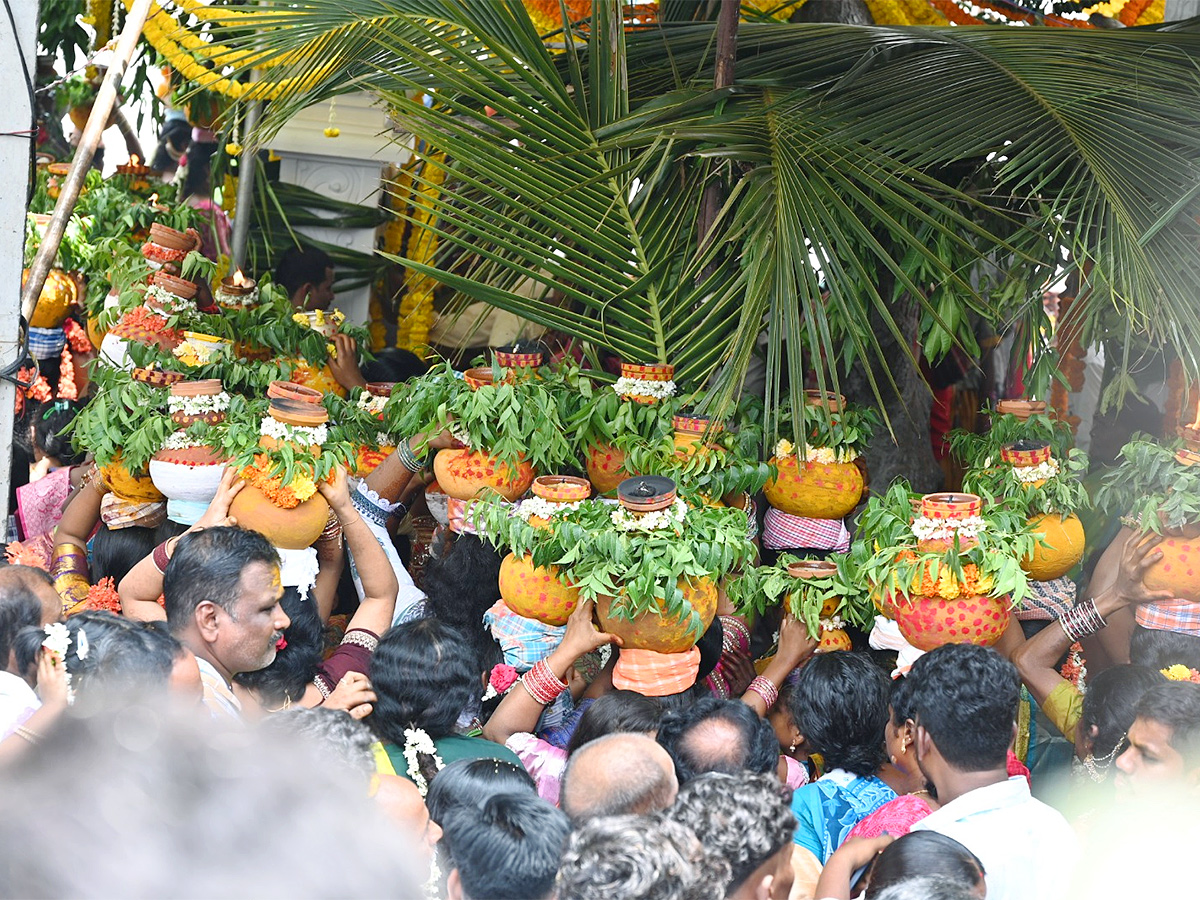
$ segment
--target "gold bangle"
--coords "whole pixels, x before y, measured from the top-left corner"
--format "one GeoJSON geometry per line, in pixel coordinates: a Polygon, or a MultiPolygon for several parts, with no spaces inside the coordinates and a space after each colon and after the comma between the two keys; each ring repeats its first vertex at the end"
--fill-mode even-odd
{"type": "Polygon", "coordinates": [[[14,733],[32,745],[37,745],[40,741],[41,737],[37,733],[21,725],[15,727],[14,733]]]}

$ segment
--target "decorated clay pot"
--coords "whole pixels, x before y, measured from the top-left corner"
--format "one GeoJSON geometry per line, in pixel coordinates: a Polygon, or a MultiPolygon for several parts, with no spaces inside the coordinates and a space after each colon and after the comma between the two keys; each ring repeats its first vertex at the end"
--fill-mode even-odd
{"type": "Polygon", "coordinates": [[[477,390],[481,387],[494,384],[494,375],[491,367],[475,367],[467,369],[464,373],[464,381],[470,386],[472,390],[477,390]]]}
{"type": "Polygon", "coordinates": [[[135,502],[154,502],[163,500],[164,496],[153,483],[148,473],[142,473],[135,476],[130,473],[121,460],[122,455],[118,454],[109,464],[101,467],[99,471],[104,484],[115,494],[124,499],[135,502]]]}
{"type": "Polygon", "coordinates": [[[1164,539],[1158,548],[1162,553],[1162,559],[1145,571],[1142,582],[1149,591],[1168,590],[1173,597],[1200,603],[1200,523],[1177,529],[1164,529],[1164,539]]]}
{"type": "Polygon", "coordinates": [[[186,376],[181,373],[164,371],[164,370],[136,367],[131,370],[131,379],[157,387],[168,387],[183,381],[186,376]]]}
{"type": "MultiPolygon", "coordinates": [[[[672,380],[674,375],[674,366],[667,364],[647,364],[621,363],[621,377],[631,379],[654,382],[668,382],[672,380]]],[[[624,399],[647,405],[651,405],[657,402],[656,398],[642,395],[623,395],[624,399]]]]}
{"type": "Polygon", "coordinates": [[[254,485],[247,484],[232,501],[229,514],[235,518],[240,526],[257,531],[266,537],[273,545],[286,549],[303,549],[312,545],[320,536],[328,521],[329,505],[319,492],[292,509],[283,509],[274,503],[254,485]]]}
{"type": "Polygon", "coordinates": [[[587,452],[586,467],[588,478],[599,494],[610,494],[626,478],[632,474],[624,468],[625,454],[611,445],[603,444],[589,447],[587,452]]]}
{"type": "Polygon", "coordinates": [[[240,309],[255,303],[258,298],[257,282],[253,279],[245,276],[238,270],[231,276],[227,276],[222,279],[219,288],[214,295],[214,300],[222,307],[234,309],[240,309]]]}
{"type": "Polygon", "coordinates": [[[273,381],[268,385],[267,394],[268,399],[283,399],[318,405],[322,404],[322,396],[321,392],[310,387],[292,382],[282,381],[273,381]]]}
{"type": "Polygon", "coordinates": [[[890,605],[890,610],[904,639],[918,649],[929,651],[948,643],[970,643],[986,646],[997,644],[1011,617],[1009,598],[1005,597],[970,596],[953,600],[917,595],[895,599],[890,605]]]}
{"type": "Polygon", "coordinates": [[[149,464],[149,475],[155,486],[167,499],[207,503],[215,496],[225,470],[226,460],[220,452],[208,447],[190,447],[177,450],[160,450],[152,458],[149,464]]]}
{"type": "Polygon", "coordinates": [[[1025,400],[1001,400],[997,405],[996,410],[997,414],[1005,414],[1012,415],[1021,420],[1026,420],[1035,414],[1042,415],[1046,413],[1047,406],[1045,402],[1025,400]]]}
{"type": "Polygon", "coordinates": [[[860,501],[864,488],[864,481],[861,470],[852,462],[842,463],[819,463],[812,461],[803,461],[790,454],[784,457],[772,457],[771,464],[777,468],[777,476],[767,481],[763,490],[770,505],[790,515],[822,519],[841,519],[853,511],[860,501]]]}
{"type": "Polygon", "coordinates": [[[489,490],[496,492],[510,502],[514,501],[527,491],[533,480],[533,468],[530,463],[522,461],[516,472],[511,472],[509,466],[484,453],[464,448],[439,450],[434,461],[434,470],[437,481],[443,491],[451,497],[462,500],[474,499],[489,490]]]}
{"type": "Polygon", "coordinates": [[[674,443],[677,450],[686,453],[695,452],[699,447],[703,438],[706,433],[718,433],[722,428],[721,423],[712,423],[708,417],[698,417],[677,415],[673,417],[674,443]]]}
{"type": "Polygon", "coordinates": [[[814,653],[822,653],[838,651],[850,651],[852,647],[852,642],[847,632],[841,628],[828,628],[822,627],[820,639],[814,653]]]}
{"type": "Polygon", "coordinates": [[[509,553],[502,562],[499,575],[499,593],[509,608],[518,615],[554,626],[563,626],[578,603],[579,593],[577,588],[565,586],[558,578],[556,567],[536,567],[530,557],[519,557],[509,553]]]}
{"type": "Polygon", "coordinates": [[[708,628],[716,614],[718,591],[716,583],[707,577],[692,581],[681,579],[677,582],[686,602],[684,609],[675,615],[668,615],[660,602],[657,610],[652,610],[629,619],[616,614],[614,610],[615,598],[603,595],[597,598],[596,613],[602,629],[622,638],[624,647],[653,650],[664,653],[684,652],[694,646],[698,636],[708,628]]]}
{"type": "MultiPolygon", "coordinates": [[[[976,495],[963,493],[944,492],[925,495],[921,501],[919,513],[922,518],[951,522],[979,516],[982,510],[982,499],[976,495]]],[[[955,541],[953,537],[947,538],[929,538],[918,541],[918,550],[922,552],[944,552],[955,548],[955,541]]],[[[964,552],[978,546],[978,538],[971,536],[960,536],[957,545],[959,552],[964,552]]]]}
{"type": "Polygon", "coordinates": [[[531,488],[534,495],[550,502],[565,503],[573,503],[588,499],[591,494],[592,486],[587,479],[574,476],[554,475],[544,475],[534,479],[531,488]]]}
{"type": "Polygon", "coordinates": [[[1086,542],[1083,526],[1078,516],[1072,514],[1064,518],[1056,513],[1032,517],[1027,524],[1030,531],[1041,535],[1049,546],[1038,545],[1030,556],[1022,561],[1022,567],[1030,578],[1036,581],[1049,581],[1061,577],[1075,567],[1083,557],[1086,542]]]}
{"type": "Polygon", "coordinates": [[[383,447],[377,448],[363,445],[356,448],[355,465],[353,474],[358,477],[364,478],[377,468],[388,456],[395,452],[395,447],[383,447]]]}
{"type": "MultiPolygon", "coordinates": [[[[31,327],[52,329],[60,327],[71,309],[78,301],[80,294],[78,282],[68,273],[60,269],[51,269],[48,273],[29,323],[31,327]]],[[[28,279],[29,269],[24,269],[22,275],[22,289],[28,279]]]]}
{"type": "MultiPolygon", "coordinates": [[[[170,396],[176,398],[195,398],[219,395],[223,389],[221,381],[217,379],[205,379],[193,381],[185,381],[170,385],[170,396]]],[[[225,420],[225,412],[213,410],[196,413],[187,413],[180,410],[171,413],[172,421],[183,430],[198,421],[203,421],[215,425],[225,420]]]]}
{"type": "Polygon", "coordinates": [[[153,223],[150,227],[149,241],[169,250],[189,252],[197,247],[194,236],[158,223],[153,223]]]}
{"type": "Polygon", "coordinates": [[[1022,441],[1001,448],[1001,459],[1015,468],[1022,468],[1036,466],[1049,461],[1052,455],[1052,450],[1049,444],[1042,442],[1022,441]]]}
{"type": "MultiPolygon", "coordinates": [[[[837,574],[837,566],[834,562],[826,560],[801,560],[787,565],[787,572],[791,577],[804,579],[817,578],[831,578],[837,574]]],[[[838,605],[840,597],[832,597],[825,600],[820,614],[820,618],[827,618],[833,615],[838,605]]]]}
{"type": "MultiPolygon", "coordinates": [[[[175,276],[162,271],[157,271],[151,276],[150,283],[161,288],[178,297],[185,300],[190,300],[195,297],[197,290],[197,285],[193,282],[175,276]]],[[[149,305],[154,305],[152,300],[149,305]]]]}
{"type": "Polygon", "coordinates": [[[514,352],[498,349],[495,352],[496,363],[500,366],[506,368],[535,368],[542,365],[543,357],[542,352],[514,352]]]}

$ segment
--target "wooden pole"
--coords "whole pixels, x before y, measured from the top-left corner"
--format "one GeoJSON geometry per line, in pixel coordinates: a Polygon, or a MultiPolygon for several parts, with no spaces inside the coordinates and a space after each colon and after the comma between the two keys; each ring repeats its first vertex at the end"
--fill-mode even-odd
{"type": "Polygon", "coordinates": [[[118,88],[136,49],[138,40],[150,12],[153,0],[136,0],[127,16],[110,65],[98,93],[72,162],[70,172],[61,186],[59,196],[21,296],[21,312],[26,321],[31,318],[47,276],[55,258],[67,224],[78,198],[85,178],[118,97],[118,88]]]}
{"type": "Polygon", "coordinates": [[[233,265],[245,271],[249,268],[248,254],[247,250],[254,197],[254,186],[258,161],[257,156],[257,148],[251,145],[258,120],[261,103],[255,100],[250,102],[243,125],[243,133],[247,138],[247,145],[239,159],[239,170],[236,201],[236,212],[233,224],[231,246],[233,265]]]}

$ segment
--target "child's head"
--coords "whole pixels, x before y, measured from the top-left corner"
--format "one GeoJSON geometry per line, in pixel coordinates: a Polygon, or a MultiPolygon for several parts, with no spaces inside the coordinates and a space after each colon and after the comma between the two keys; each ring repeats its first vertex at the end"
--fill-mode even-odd
{"type": "Polygon", "coordinates": [[[70,436],[64,433],[81,408],[79,402],[68,400],[56,400],[45,404],[34,413],[32,422],[34,455],[37,460],[49,458],[53,464],[63,466],[77,465],[83,461],[85,454],[76,451],[72,444],[70,436]]]}

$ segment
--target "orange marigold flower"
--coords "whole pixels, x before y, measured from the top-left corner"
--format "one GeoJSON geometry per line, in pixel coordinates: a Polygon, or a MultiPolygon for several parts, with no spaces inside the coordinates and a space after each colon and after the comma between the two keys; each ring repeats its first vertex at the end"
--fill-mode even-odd
{"type": "Polygon", "coordinates": [[[107,577],[102,579],[97,583],[89,587],[85,600],[84,606],[86,610],[111,612],[115,614],[120,614],[122,609],[119,595],[115,587],[113,577],[107,577]]]}

